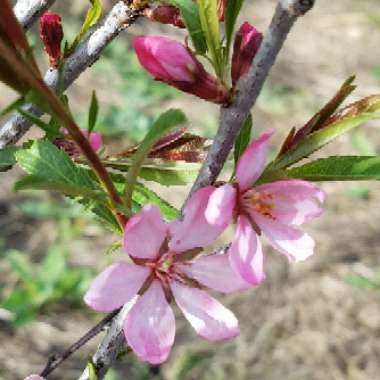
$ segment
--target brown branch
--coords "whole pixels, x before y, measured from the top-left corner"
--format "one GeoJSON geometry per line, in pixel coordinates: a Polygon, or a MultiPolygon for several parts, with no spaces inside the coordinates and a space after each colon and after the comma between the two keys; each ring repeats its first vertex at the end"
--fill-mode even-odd
{"type": "Polygon", "coordinates": [[[70,346],[70,347],[60,354],[55,353],[51,355],[44,369],[40,375],[46,378],[50,374],[61,364],[74,353],[78,350],[90,340],[92,339],[107,327],[117,314],[119,313],[120,309],[118,309],[109,314],[90,330],[84,335],[76,342],[70,346]]]}
{"type": "MultiPolygon", "coordinates": [[[[106,17],[103,23],[96,29],[91,34],[65,62],[63,73],[64,83],[64,88],[67,89],[79,76],[83,72],[90,66],[99,59],[105,48],[125,29],[135,22],[139,16],[141,11],[137,10],[123,1],[119,1],[113,7],[106,17]]],[[[14,113],[0,128],[0,150],[8,145],[16,143],[29,129],[31,124],[28,120],[18,113],[14,113]]],[[[58,70],[51,69],[46,72],[44,79],[45,83],[52,89],[56,91],[58,89],[59,79],[58,70]]],[[[32,104],[25,106],[25,110],[39,117],[43,114],[42,110],[32,104]]]]}

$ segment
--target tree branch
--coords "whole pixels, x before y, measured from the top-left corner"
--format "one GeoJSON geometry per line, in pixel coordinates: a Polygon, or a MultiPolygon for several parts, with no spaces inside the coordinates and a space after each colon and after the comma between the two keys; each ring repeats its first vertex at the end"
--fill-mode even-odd
{"type": "MultiPolygon", "coordinates": [[[[249,71],[238,84],[238,93],[232,104],[227,108],[221,108],[219,129],[205,162],[193,187],[192,192],[215,181],[223,167],[248,114],[254,105],[271,68],[288,34],[297,18],[303,15],[312,8],[315,0],[279,0],[274,16],[260,48],[249,71]]],[[[101,368],[97,379],[102,379],[107,371],[111,366],[118,353],[122,351],[125,345],[125,340],[120,321],[124,318],[119,314],[93,357],[95,366],[101,368]]],[[[86,370],[79,380],[89,380],[88,374],[86,370]]]]}
{"type": "Polygon", "coordinates": [[[18,0],[16,4],[13,9],[16,16],[19,22],[23,25],[24,29],[29,29],[34,22],[56,1],[54,0],[18,0]]]}
{"type": "Polygon", "coordinates": [[[198,189],[213,184],[221,171],[236,140],[247,116],[256,102],[271,68],[286,39],[288,34],[297,18],[305,14],[314,4],[314,0],[279,0],[274,16],[248,73],[239,80],[237,88],[237,94],[231,105],[227,107],[221,108],[220,117],[219,128],[206,159],[192,188],[189,196],[198,189]]]}
{"type": "MultiPolygon", "coordinates": [[[[101,54],[108,45],[123,30],[133,24],[140,14],[141,11],[136,9],[132,6],[127,4],[123,1],[118,1],[111,10],[105,19],[102,25],[97,28],[78,48],[70,57],[66,60],[63,73],[64,83],[64,88],[67,89],[78,77],[83,72],[90,66],[97,61],[101,54]]],[[[19,114],[15,112],[6,123],[0,127],[0,150],[8,145],[16,143],[29,129],[31,125],[29,121],[19,114]]],[[[46,73],[44,77],[45,82],[48,86],[56,91],[58,87],[59,78],[58,71],[54,69],[49,69],[46,73]]],[[[27,111],[39,117],[44,112],[35,106],[30,104],[24,107],[27,111]]]]}
{"type": "Polygon", "coordinates": [[[51,355],[44,369],[41,373],[41,376],[45,378],[50,374],[62,363],[69,357],[78,350],[90,340],[93,338],[106,328],[109,323],[113,321],[114,317],[119,313],[120,309],[119,309],[109,314],[104,318],[96,325],[84,335],[76,342],[70,346],[70,347],[60,354],[55,354],[51,355]]]}

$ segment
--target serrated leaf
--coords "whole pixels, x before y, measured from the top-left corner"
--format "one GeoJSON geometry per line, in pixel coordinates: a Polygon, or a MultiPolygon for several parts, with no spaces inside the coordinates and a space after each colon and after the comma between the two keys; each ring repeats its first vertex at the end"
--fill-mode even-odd
{"type": "Polygon", "coordinates": [[[298,144],[292,148],[282,156],[278,157],[270,166],[271,169],[280,169],[285,168],[312,154],[336,138],[356,127],[357,127],[379,116],[377,112],[360,112],[353,116],[350,115],[341,119],[339,119],[335,122],[311,134],[298,144]]]}
{"type": "Polygon", "coordinates": [[[125,192],[126,205],[130,207],[134,186],[144,161],[152,148],[159,140],[163,135],[168,133],[173,129],[186,122],[186,118],[183,112],[179,110],[171,109],[160,115],[153,124],[151,128],[133,156],[132,159],[132,164],[129,170],[126,178],[126,182],[128,185],[125,192]]]}
{"type": "Polygon", "coordinates": [[[380,157],[366,156],[332,156],[330,157],[316,160],[301,166],[290,169],[286,171],[287,176],[294,178],[298,178],[311,181],[347,181],[370,180],[380,180],[380,157]]]}
{"type": "Polygon", "coordinates": [[[162,214],[167,222],[169,222],[177,218],[179,211],[169,203],[163,199],[157,194],[142,184],[137,182],[133,195],[133,200],[137,203],[142,207],[147,204],[152,203],[156,205],[160,208],[162,214]]]}
{"type": "Polygon", "coordinates": [[[86,170],[76,165],[64,151],[59,149],[50,142],[46,140],[36,140],[29,149],[26,149],[16,152],[16,159],[18,163],[29,175],[21,179],[16,185],[16,189],[35,188],[42,188],[61,191],[67,191],[69,195],[81,195],[76,193],[83,193],[82,195],[98,198],[103,196],[101,191],[96,185],[86,170]]]}
{"type": "Polygon", "coordinates": [[[234,155],[235,167],[238,161],[238,160],[245,150],[250,142],[252,126],[252,116],[250,113],[245,121],[243,126],[236,141],[234,149],[234,155]]]}
{"type": "Polygon", "coordinates": [[[211,60],[218,75],[222,75],[222,66],[221,50],[220,29],[219,22],[218,7],[217,0],[198,0],[201,25],[203,31],[206,39],[207,47],[211,57],[211,60]]]}
{"type": "Polygon", "coordinates": [[[194,48],[197,54],[205,54],[207,47],[205,37],[201,25],[197,2],[190,0],[169,0],[169,2],[179,8],[180,10],[191,39],[193,43],[194,48]]]}
{"type": "Polygon", "coordinates": [[[88,117],[88,134],[91,135],[89,134],[93,131],[96,124],[97,119],[98,115],[99,107],[97,98],[96,93],[97,92],[93,91],[91,101],[88,117]]]}

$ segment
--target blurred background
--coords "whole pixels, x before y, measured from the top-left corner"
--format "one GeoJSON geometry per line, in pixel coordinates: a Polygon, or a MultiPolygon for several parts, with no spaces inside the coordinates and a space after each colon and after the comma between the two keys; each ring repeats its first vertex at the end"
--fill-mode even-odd
{"type": "MultiPolygon", "coordinates": [[[[177,335],[174,349],[169,361],[159,368],[153,368],[140,362],[131,353],[121,359],[109,373],[107,379],[204,380],[279,380],[373,380],[378,378],[380,371],[380,190],[378,183],[330,183],[321,185],[328,195],[325,214],[306,229],[317,241],[315,256],[303,263],[290,266],[284,258],[265,245],[267,281],[258,289],[227,297],[218,297],[236,313],[241,323],[241,336],[233,341],[215,345],[198,338],[183,318],[177,318],[177,335]]],[[[12,192],[13,182],[22,175],[21,170],[13,169],[0,175],[0,342],[0,380],[19,380],[29,373],[42,371],[50,352],[64,350],[103,317],[83,305],[82,297],[93,277],[109,263],[124,256],[120,252],[111,256],[103,254],[117,238],[98,224],[78,206],[56,194],[39,192],[12,192]]],[[[276,128],[273,150],[292,127],[303,125],[335,92],[348,76],[356,74],[358,88],[351,97],[352,101],[380,91],[380,9],[378,0],[318,0],[314,10],[298,22],[280,55],[254,111],[254,136],[269,128],[276,128]]],[[[78,123],[85,125],[92,90],[96,89],[100,105],[100,119],[96,129],[106,136],[107,152],[117,152],[139,141],[145,134],[153,118],[161,111],[170,107],[182,107],[190,120],[191,131],[212,138],[217,126],[218,108],[152,80],[140,67],[131,49],[131,37],[140,34],[164,34],[182,38],[177,29],[141,20],[108,47],[102,58],[81,76],[68,92],[78,123]]],[[[342,137],[322,150],[322,155],[347,154],[370,155],[380,153],[379,120],[342,137]]],[[[52,9],[62,15],[65,34],[70,39],[77,34],[88,6],[87,0],[58,1],[52,9]]],[[[49,379],[70,380],[78,378],[87,360],[99,342],[99,336],[66,361],[49,379]]],[[[264,31],[269,23],[276,0],[247,0],[241,17],[264,31]]],[[[185,187],[161,188],[153,184],[154,189],[179,207],[189,190],[185,187]]],[[[47,59],[42,52],[37,30],[28,32],[44,71],[47,59]]],[[[5,107],[15,95],[0,84],[0,108],[5,107]]],[[[24,140],[37,136],[39,132],[32,129],[24,140]]],[[[106,11],[115,2],[102,0],[106,11]]]]}

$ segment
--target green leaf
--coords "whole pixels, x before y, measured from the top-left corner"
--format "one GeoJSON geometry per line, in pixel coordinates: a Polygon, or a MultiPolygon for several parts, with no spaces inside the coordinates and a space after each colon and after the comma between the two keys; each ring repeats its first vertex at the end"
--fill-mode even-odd
{"type": "Polygon", "coordinates": [[[351,143],[356,150],[358,154],[368,156],[375,156],[377,152],[376,153],[376,148],[374,143],[368,138],[366,133],[362,130],[356,130],[352,135],[351,143]]]}
{"type": "Polygon", "coordinates": [[[379,117],[380,103],[380,94],[368,96],[341,109],[331,116],[331,114],[336,108],[353,89],[352,82],[355,78],[351,76],[343,85],[340,90],[334,98],[302,128],[296,133],[294,128],[285,140],[278,156],[270,166],[271,169],[281,169],[291,165],[303,158],[308,156],[342,134],[372,119],[379,117]]]}
{"type": "Polygon", "coordinates": [[[301,166],[287,170],[286,173],[289,177],[295,178],[299,178],[312,181],[346,181],[369,180],[380,180],[380,157],[364,156],[332,156],[330,157],[316,160],[301,166]]]}
{"type": "Polygon", "coordinates": [[[35,275],[32,268],[31,269],[31,264],[27,256],[15,250],[11,250],[7,256],[7,260],[13,271],[17,273],[20,279],[26,282],[34,283],[35,279],[35,275]]]}
{"type": "Polygon", "coordinates": [[[87,365],[88,374],[89,380],[98,380],[97,374],[96,372],[96,368],[92,360],[90,360],[87,365]]]}
{"type": "Polygon", "coordinates": [[[42,266],[38,274],[38,279],[41,284],[44,288],[52,288],[59,282],[62,277],[64,273],[66,268],[65,253],[61,247],[57,246],[50,247],[48,252],[42,263],[42,266]]]}
{"type": "Polygon", "coordinates": [[[220,29],[219,24],[218,7],[217,0],[198,0],[201,25],[206,39],[208,51],[209,51],[214,68],[219,77],[222,77],[223,71],[221,53],[220,29]]]}
{"type": "Polygon", "coordinates": [[[194,46],[194,48],[197,54],[203,54],[206,52],[207,48],[205,37],[201,26],[201,22],[198,9],[198,3],[192,0],[170,0],[169,2],[179,8],[189,34],[194,46]]]}
{"type": "Polygon", "coordinates": [[[234,155],[235,167],[238,161],[238,160],[243,153],[247,147],[250,141],[251,136],[252,124],[252,116],[250,113],[244,123],[243,127],[240,132],[235,144],[234,153],[234,155]]]}
{"type": "Polygon", "coordinates": [[[137,202],[141,208],[147,204],[151,203],[155,204],[159,207],[164,218],[168,222],[169,222],[177,218],[179,211],[175,208],[169,203],[163,199],[153,191],[148,188],[141,183],[137,183],[134,190],[133,195],[133,201],[137,202]]]}
{"type": "Polygon", "coordinates": [[[25,104],[25,97],[23,96],[21,96],[14,101],[1,111],[0,112],[0,117],[2,117],[15,110],[21,107],[25,104]]]}
{"type": "Polygon", "coordinates": [[[91,101],[88,117],[88,132],[89,134],[93,131],[96,124],[99,109],[97,97],[95,91],[93,91],[91,101]]]}
{"type": "Polygon", "coordinates": [[[102,14],[102,8],[100,0],[89,0],[92,5],[90,9],[87,12],[85,19],[81,28],[81,30],[71,45],[65,49],[65,56],[70,55],[75,49],[79,44],[85,36],[91,27],[97,23],[102,14]]]}
{"type": "Polygon", "coordinates": [[[11,168],[16,162],[15,153],[22,148],[15,146],[8,146],[0,150],[0,172],[5,171],[11,168]]]}
{"type": "Polygon", "coordinates": [[[232,1],[228,1],[227,3],[227,7],[225,17],[225,30],[227,45],[227,51],[229,55],[229,53],[233,37],[234,28],[244,0],[236,0],[232,1]]]}
{"type": "Polygon", "coordinates": [[[46,123],[40,119],[40,118],[29,112],[19,107],[17,111],[22,115],[29,121],[33,124],[34,124],[40,128],[48,134],[52,133],[53,132],[51,127],[49,123],[46,123]]]}
{"type": "Polygon", "coordinates": [[[349,275],[345,276],[344,280],[347,284],[357,288],[364,289],[380,289],[380,283],[375,282],[371,279],[362,275],[351,274],[347,274],[349,275]]]}
{"type": "Polygon", "coordinates": [[[89,197],[96,199],[103,198],[103,193],[92,179],[88,171],[76,165],[64,151],[59,149],[50,142],[46,140],[36,140],[30,148],[16,152],[16,159],[18,163],[29,175],[17,182],[15,186],[17,190],[28,188],[58,190],[70,195],[77,195],[89,197]]]}
{"type": "Polygon", "coordinates": [[[125,193],[126,205],[130,206],[131,204],[133,189],[144,161],[152,148],[159,140],[163,135],[168,133],[173,129],[186,122],[186,118],[183,112],[179,110],[171,109],[160,115],[154,123],[146,136],[139,146],[136,152],[132,157],[132,164],[128,172],[126,179],[127,184],[125,193]]]}
{"type": "Polygon", "coordinates": [[[287,167],[310,155],[314,152],[318,150],[331,141],[354,128],[355,128],[379,116],[376,112],[364,112],[352,117],[347,117],[321,129],[311,134],[300,143],[291,149],[284,155],[275,160],[270,166],[271,168],[280,169],[287,167]]]}

